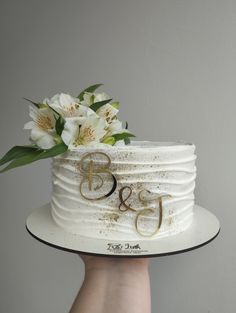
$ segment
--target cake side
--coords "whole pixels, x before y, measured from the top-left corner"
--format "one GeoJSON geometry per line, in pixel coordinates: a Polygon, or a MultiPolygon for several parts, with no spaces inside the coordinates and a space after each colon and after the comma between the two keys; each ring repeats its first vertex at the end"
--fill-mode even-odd
{"type": "Polygon", "coordinates": [[[83,147],[78,151],[71,151],[53,158],[52,167],[52,180],[53,188],[51,204],[53,218],[58,225],[69,232],[95,238],[108,238],[114,240],[134,240],[159,238],[181,232],[190,226],[192,220],[196,171],[195,162],[195,146],[191,144],[171,143],[133,142],[129,146],[112,146],[104,145],[96,147],[91,146],[83,147]]]}

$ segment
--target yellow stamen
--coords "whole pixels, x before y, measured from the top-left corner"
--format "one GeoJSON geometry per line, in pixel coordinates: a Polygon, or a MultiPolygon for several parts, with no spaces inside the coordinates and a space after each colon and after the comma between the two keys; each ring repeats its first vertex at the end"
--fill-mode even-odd
{"type": "Polygon", "coordinates": [[[37,126],[43,130],[46,130],[53,129],[53,125],[52,121],[49,116],[43,115],[39,115],[39,117],[38,117],[36,122],[37,126]]]}
{"type": "Polygon", "coordinates": [[[90,127],[85,127],[79,134],[77,138],[75,139],[74,144],[75,146],[82,145],[84,144],[92,141],[95,140],[96,136],[95,138],[95,130],[90,127]]]}
{"type": "Polygon", "coordinates": [[[65,110],[68,114],[68,116],[74,116],[76,111],[79,107],[79,105],[77,104],[71,103],[73,104],[69,104],[71,105],[67,107],[64,107],[65,110]]]}

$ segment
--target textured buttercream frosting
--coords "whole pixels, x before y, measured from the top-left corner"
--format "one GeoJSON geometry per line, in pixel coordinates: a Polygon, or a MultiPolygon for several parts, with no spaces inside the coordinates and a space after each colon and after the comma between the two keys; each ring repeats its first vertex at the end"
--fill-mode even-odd
{"type": "Polygon", "coordinates": [[[83,146],[75,151],[69,151],[52,159],[52,181],[53,187],[51,205],[52,216],[55,222],[66,231],[84,236],[96,238],[103,238],[115,240],[127,240],[154,239],[176,234],[190,227],[193,215],[195,179],[196,175],[195,158],[195,145],[186,143],[172,143],[140,141],[132,141],[130,145],[123,145],[111,146],[107,145],[89,146],[83,146]]]}

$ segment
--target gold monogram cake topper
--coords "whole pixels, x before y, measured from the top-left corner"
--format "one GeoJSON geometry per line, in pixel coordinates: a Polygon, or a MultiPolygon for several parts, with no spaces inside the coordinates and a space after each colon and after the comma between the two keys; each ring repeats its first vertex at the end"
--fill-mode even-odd
{"type": "Polygon", "coordinates": [[[154,232],[150,234],[146,234],[142,233],[138,225],[139,218],[146,215],[150,213],[155,213],[154,209],[148,207],[140,210],[133,208],[128,204],[125,202],[131,197],[132,193],[132,188],[129,186],[123,186],[119,191],[119,196],[120,202],[119,209],[121,212],[125,212],[129,210],[136,212],[135,221],[135,227],[137,232],[141,235],[146,237],[150,237],[158,233],[159,229],[161,228],[163,215],[163,204],[162,199],[165,197],[171,197],[168,195],[155,195],[155,197],[151,199],[149,199],[143,195],[146,191],[147,195],[152,193],[148,190],[144,189],[138,192],[138,198],[141,204],[146,205],[147,205],[147,203],[151,201],[155,201],[156,205],[155,208],[160,210],[159,211],[159,217],[157,226],[154,232]],[[126,195],[126,198],[123,198],[123,193],[126,191],[124,190],[128,190],[128,195],[126,195]],[[122,207],[123,205],[124,209],[122,207]]]}
{"type": "MultiPolygon", "coordinates": [[[[111,159],[106,153],[102,152],[92,152],[84,155],[81,159],[79,163],[78,169],[82,175],[82,179],[80,183],[80,190],[81,196],[87,200],[101,200],[110,197],[115,191],[117,187],[117,180],[115,176],[110,169],[111,163],[111,159]],[[104,175],[113,182],[111,186],[110,185],[108,190],[101,192],[103,193],[96,197],[90,197],[87,193],[93,191],[97,191],[101,190],[104,185],[104,175]],[[100,166],[92,159],[98,156],[102,157],[105,161],[100,166]],[[84,188],[86,183],[88,188],[87,188],[89,192],[85,193],[84,188]],[[96,184],[94,187],[95,181],[96,179],[96,184]]],[[[118,208],[120,212],[132,211],[136,214],[134,223],[136,231],[142,236],[146,237],[150,237],[158,233],[161,227],[163,219],[163,198],[171,196],[167,194],[158,195],[154,194],[154,197],[150,198],[147,197],[147,194],[152,195],[151,191],[144,189],[138,192],[138,198],[139,202],[144,206],[147,206],[149,202],[155,202],[155,209],[150,207],[146,207],[140,210],[136,208],[131,207],[126,201],[132,196],[133,191],[130,186],[123,186],[119,191],[119,197],[120,203],[118,208]],[[144,234],[141,230],[139,226],[139,221],[141,217],[151,213],[155,213],[156,209],[158,212],[158,223],[155,231],[149,234],[144,234]]]]}
{"type": "Polygon", "coordinates": [[[109,169],[110,165],[111,165],[111,161],[110,157],[106,154],[102,152],[92,152],[87,154],[82,157],[79,163],[79,170],[83,177],[80,183],[80,192],[83,198],[87,200],[99,200],[104,199],[108,197],[115,191],[117,186],[117,182],[116,178],[111,172],[109,169]],[[86,194],[84,192],[83,188],[86,182],[88,183],[88,187],[89,191],[92,191],[92,188],[94,183],[94,179],[97,178],[100,183],[98,183],[94,189],[94,190],[98,190],[102,188],[104,184],[104,180],[101,174],[105,174],[111,177],[113,183],[109,191],[100,196],[91,198],[86,194]],[[105,158],[106,163],[101,166],[96,166],[95,168],[94,164],[93,157],[97,155],[99,155],[105,158]]]}

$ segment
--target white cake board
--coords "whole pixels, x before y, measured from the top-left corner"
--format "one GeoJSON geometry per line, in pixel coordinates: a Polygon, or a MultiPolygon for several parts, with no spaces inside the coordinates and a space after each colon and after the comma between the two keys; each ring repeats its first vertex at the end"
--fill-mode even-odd
{"type": "Polygon", "coordinates": [[[106,239],[96,239],[68,233],[58,226],[53,220],[51,214],[51,209],[50,204],[47,204],[42,207],[36,209],[28,216],[26,223],[26,227],[28,231],[33,237],[46,244],[53,247],[64,250],[77,253],[83,253],[101,256],[126,257],[152,257],[168,255],[186,252],[203,246],[207,244],[217,237],[220,231],[220,225],[218,219],[209,211],[197,205],[194,208],[194,218],[192,224],[187,230],[176,235],[158,239],[149,239],[133,241],[117,241],[106,239]]]}

